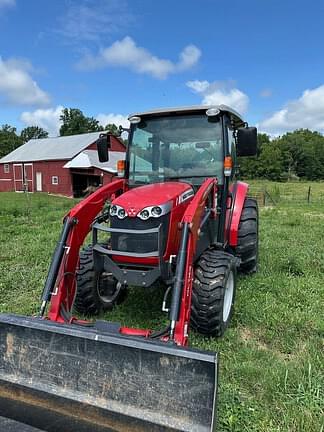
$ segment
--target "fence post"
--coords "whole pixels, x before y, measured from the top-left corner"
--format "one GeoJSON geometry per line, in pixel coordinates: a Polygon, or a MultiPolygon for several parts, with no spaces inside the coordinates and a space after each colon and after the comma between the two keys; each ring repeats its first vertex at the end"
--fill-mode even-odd
{"type": "Polygon", "coordinates": [[[307,199],[308,205],[310,203],[311,191],[311,187],[310,185],[308,189],[307,199]]]}
{"type": "Polygon", "coordinates": [[[266,206],[266,186],[264,187],[263,196],[263,206],[266,206]]]}

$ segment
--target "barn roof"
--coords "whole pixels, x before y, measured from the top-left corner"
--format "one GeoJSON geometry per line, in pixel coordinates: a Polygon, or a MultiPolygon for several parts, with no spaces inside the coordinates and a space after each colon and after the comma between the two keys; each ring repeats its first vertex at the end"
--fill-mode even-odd
{"type": "Polygon", "coordinates": [[[104,171],[115,173],[117,172],[117,161],[125,158],[125,153],[121,152],[109,151],[109,161],[104,163],[99,162],[98,155],[96,150],[84,150],[64,165],[64,168],[85,169],[93,167],[98,168],[104,171]]]}
{"type": "Polygon", "coordinates": [[[72,158],[86,148],[91,144],[96,141],[99,136],[99,131],[90,133],[59,137],[39,139],[33,139],[16,149],[7,155],[0,159],[0,163],[17,162],[27,162],[51,160],[67,160],[72,158]]]}

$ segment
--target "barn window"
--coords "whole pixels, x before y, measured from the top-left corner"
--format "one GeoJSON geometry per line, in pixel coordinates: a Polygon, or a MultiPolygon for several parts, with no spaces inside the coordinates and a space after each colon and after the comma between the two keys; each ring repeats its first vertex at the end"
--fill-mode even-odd
{"type": "Polygon", "coordinates": [[[4,164],[4,173],[9,173],[10,171],[10,169],[9,164],[4,164]]]}
{"type": "Polygon", "coordinates": [[[58,185],[59,183],[59,181],[58,176],[52,176],[52,185],[58,185]]]}

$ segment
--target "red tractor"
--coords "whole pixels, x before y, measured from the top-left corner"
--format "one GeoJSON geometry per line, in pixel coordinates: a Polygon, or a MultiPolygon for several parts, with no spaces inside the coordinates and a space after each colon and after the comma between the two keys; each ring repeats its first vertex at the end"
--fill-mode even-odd
{"type": "MultiPolygon", "coordinates": [[[[215,430],[215,413],[217,386],[217,354],[186,349],[190,328],[209,336],[222,336],[230,321],[235,295],[237,270],[247,273],[256,271],[258,255],[258,211],[256,201],[247,197],[248,184],[236,181],[237,157],[256,155],[257,128],[248,127],[238,113],[222,105],[217,106],[164,109],[131,115],[126,159],[118,163],[118,179],[102,187],[77,205],[66,215],[60,240],[55,252],[44,289],[39,317],[30,318],[0,315],[0,414],[49,430],[88,431],[156,430],[207,431],[215,430]],[[162,283],[166,288],[161,308],[168,316],[168,325],[161,330],[135,329],[104,321],[87,321],[75,318],[75,311],[87,316],[110,310],[125,298],[128,286],[148,288],[162,283]],[[80,250],[87,235],[92,230],[92,245],[80,250]]],[[[99,161],[106,162],[109,156],[110,134],[101,134],[97,142],[99,161]]]]}

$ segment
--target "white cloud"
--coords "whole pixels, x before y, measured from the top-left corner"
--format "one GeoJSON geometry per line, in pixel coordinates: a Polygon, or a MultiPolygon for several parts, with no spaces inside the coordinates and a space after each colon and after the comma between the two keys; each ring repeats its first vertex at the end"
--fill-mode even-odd
{"type": "Polygon", "coordinates": [[[114,124],[118,126],[120,125],[124,127],[124,128],[128,128],[129,126],[129,122],[127,116],[125,116],[121,114],[112,114],[114,113],[105,114],[101,113],[96,116],[96,119],[99,121],[100,125],[104,126],[104,127],[109,124],[114,124]]]}
{"type": "Polygon", "coordinates": [[[187,86],[195,92],[198,93],[203,93],[207,91],[210,85],[210,83],[206,80],[202,81],[196,80],[192,81],[188,81],[186,84],[187,86]]]}
{"type": "Polygon", "coordinates": [[[97,55],[88,54],[78,64],[79,68],[84,69],[93,69],[102,68],[108,66],[115,66],[128,68],[138,73],[142,73],[147,74],[159,79],[165,79],[170,73],[177,73],[192,68],[198,61],[201,55],[201,51],[194,45],[189,45],[180,53],[178,62],[172,62],[171,60],[159,58],[143,47],[137,46],[134,40],[127,35],[124,39],[116,41],[110,46],[101,50],[97,55]]]}
{"type": "Polygon", "coordinates": [[[68,4],[65,12],[59,20],[59,24],[56,32],[70,42],[79,44],[80,41],[95,42],[99,42],[101,38],[113,33],[122,31],[133,19],[126,1],[122,0],[70,0],[68,4]]]}
{"type": "Polygon", "coordinates": [[[7,7],[11,7],[15,6],[16,2],[15,0],[0,0],[0,10],[5,8],[7,7]]]}
{"type": "Polygon", "coordinates": [[[46,92],[39,88],[38,84],[33,80],[30,74],[32,67],[29,62],[15,59],[11,59],[4,61],[0,56],[0,96],[7,102],[14,105],[44,105],[48,104],[50,100],[49,96],[46,92]]]}
{"type": "Polygon", "coordinates": [[[27,126],[37,126],[41,127],[47,131],[48,131],[50,136],[59,136],[59,129],[61,125],[60,118],[63,108],[63,106],[57,106],[56,108],[42,109],[38,109],[34,111],[27,111],[22,113],[20,118],[23,123],[27,126]]]}
{"type": "Polygon", "coordinates": [[[280,110],[276,112],[271,116],[260,123],[260,127],[265,131],[269,133],[277,134],[300,128],[310,128],[308,129],[324,132],[324,84],[316,88],[305,90],[300,98],[289,102],[280,110]]]}
{"type": "MultiPolygon", "coordinates": [[[[48,131],[50,136],[59,136],[59,130],[61,125],[60,116],[62,114],[63,106],[59,105],[59,106],[46,109],[38,109],[34,111],[26,111],[21,114],[20,119],[26,126],[39,126],[43,128],[48,131]]],[[[117,126],[121,125],[126,128],[130,127],[129,126],[129,122],[126,115],[110,113],[105,114],[100,112],[96,117],[96,118],[102,126],[113,123],[117,125],[117,126]]]]}
{"type": "Polygon", "coordinates": [[[249,99],[247,95],[240,90],[233,87],[233,82],[226,82],[216,81],[211,83],[207,81],[193,80],[195,81],[189,81],[185,84],[196,93],[200,95],[203,98],[201,103],[204,105],[215,105],[224,104],[236,110],[242,114],[246,112],[249,104],[249,99]]]}

